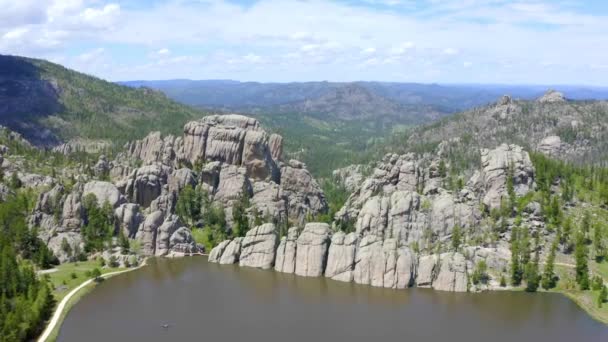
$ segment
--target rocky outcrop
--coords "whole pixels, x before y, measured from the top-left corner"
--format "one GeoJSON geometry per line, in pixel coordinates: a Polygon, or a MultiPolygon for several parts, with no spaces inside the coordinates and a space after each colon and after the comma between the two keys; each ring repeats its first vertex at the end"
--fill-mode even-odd
{"type": "Polygon", "coordinates": [[[351,165],[346,167],[332,171],[332,175],[338,182],[344,186],[346,190],[352,193],[359,187],[364,180],[363,169],[363,165],[351,165]]]}
{"type": "Polygon", "coordinates": [[[151,202],[161,195],[163,186],[167,181],[168,176],[171,172],[169,167],[161,164],[152,164],[143,166],[133,171],[129,176],[126,182],[125,191],[126,195],[130,202],[136,203],[145,208],[150,206],[151,202]]]}
{"type": "Polygon", "coordinates": [[[516,195],[521,196],[533,189],[534,185],[534,168],[528,154],[520,146],[503,144],[493,150],[481,149],[481,159],[482,169],[479,178],[475,179],[476,185],[481,186],[484,193],[483,203],[492,208],[496,208],[500,207],[502,197],[508,196],[507,187],[508,177],[512,177],[514,190],[516,195]]]}
{"type": "Polygon", "coordinates": [[[549,136],[540,141],[537,147],[538,151],[546,155],[553,157],[557,157],[562,151],[562,142],[560,136],[549,136]]]}
{"type": "MultiPolygon", "coordinates": [[[[164,221],[157,229],[156,246],[155,245],[154,255],[161,256],[167,255],[172,247],[171,243],[171,239],[175,232],[183,226],[179,219],[177,215],[172,215],[167,217],[164,221]]],[[[193,242],[192,237],[182,236],[177,235],[175,241],[180,242],[176,239],[186,238],[189,242],[193,242]]],[[[183,236],[183,231],[179,234],[183,236]]]]}
{"type": "Polygon", "coordinates": [[[543,103],[562,103],[566,101],[565,97],[564,97],[563,93],[553,90],[548,90],[544,95],[537,99],[538,102],[543,103]]]}
{"type": "Polygon", "coordinates": [[[163,224],[164,218],[164,213],[161,211],[154,211],[147,216],[144,221],[140,226],[138,233],[137,238],[142,241],[142,250],[145,255],[154,255],[156,250],[157,242],[157,238],[158,228],[163,224]]]}
{"type": "Polygon", "coordinates": [[[308,170],[306,169],[304,164],[294,160],[291,160],[288,165],[284,165],[281,169],[281,188],[283,193],[287,200],[290,217],[304,218],[307,214],[322,213],[327,210],[327,203],[323,192],[308,170]]]}
{"type": "MultiPolygon", "coordinates": [[[[327,204],[321,189],[302,163],[292,161],[286,164],[281,161],[283,137],[275,134],[267,134],[256,119],[234,114],[209,116],[185,124],[183,137],[162,136],[158,133],[152,133],[142,140],[127,144],[123,153],[111,164],[110,176],[120,182],[120,188],[130,202],[136,203],[146,209],[160,196],[167,195],[164,205],[171,194],[175,197],[183,187],[197,185],[208,192],[213,198],[228,208],[244,194],[248,195],[262,214],[272,216],[276,221],[285,222],[287,217],[301,221],[309,214],[315,215],[327,211],[327,204]],[[143,166],[133,169],[134,160],[141,161],[143,166]],[[132,170],[130,174],[125,176],[127,170],[132,170]]],[[[159,202],[153,209],[159,209],[159,202]]]]}
{"type": "Polygon", "coordinates": [[[324,223],[307,223],[296,242],[296,260],[295,275],[317,277],[323,275],[325,270],[327,254],[330,241],[330,226],[324,223]]]}
{"type": "Polygon", "coordinates": [[[274,266],[276,247],[278,243],[278,237],[275,225],[271,223],[267,223],[249,230],[246,234],[241,243],[239,263],[240,266],[254,267],[256,268],[269,269],[274,266]]]}

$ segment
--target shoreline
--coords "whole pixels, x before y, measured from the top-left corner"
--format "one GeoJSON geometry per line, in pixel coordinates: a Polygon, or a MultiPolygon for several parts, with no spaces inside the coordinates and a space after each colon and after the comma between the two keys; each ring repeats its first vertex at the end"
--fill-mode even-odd
{"type": "MultiPolygon", "coordinates": [[[[92,278],[85,281],[67,294],[57,305],[50,320],[47,323],[45,328],[41,334],[36,340],[38,342],[44,342],[51,341],[50,338],[57,333],[69,311],[74,304],[76,304],[79,299],[88,292],[80,292],[94,283],[95,279],[92,278]],[[72,301],[75,297],[76,301],[72,301]]],[[[102,275],[99,277],[105,280],[117,275],[137,270],[147,265],[148,258],[145,258],[141,264],[136,267],[114,272],[110,272],[102,275]]]]}

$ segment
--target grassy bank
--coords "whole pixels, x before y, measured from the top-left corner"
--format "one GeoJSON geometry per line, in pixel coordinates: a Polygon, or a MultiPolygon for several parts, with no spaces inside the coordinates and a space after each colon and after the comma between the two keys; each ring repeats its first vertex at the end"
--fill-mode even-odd
{"type": "Polygon", "coordinates": [[[57,267],[55,272],[47,273],[51,282],[53,290],[53,294],[57,302],[59,302],[72,290],[87,280],[91,278],[90,272],[97,268],[100,270],[102,275],[111,272],[124,270],[124,268],[117,268],[101,267],[99,261],[83,261],[85,262],[67,263],[63,264],[57,267]]]}
{"type": "MultiPolygon", "coordinates": [[[[583,291],[579,290],[578,286],[575,281],[575,272],[574,268],[556,265],[556,272],[560,278],[556,288],[552,291],[564,294],[566,296],[571,299],[584,310],[594,319],[608,325],[608,303],[604,303],[601,308],[598,306],[597,299],[600,291],[592,291],[594,290],[583,291]]],[[[604,263],[598,264],[591,261],[590,266],[593,274],[601,275],[604,279],[608,279],[608,264],[604,263]]]]}
{"type": "MultiPolygon", "coordinates": [[[[92,279],[90,272],[96,268],[100,269],[102,281],[116,275],[120,274],[143,267],[146,263],[145,260],[140,266],[132,268],[111,268],[107,267],[101,268],[99,262],[95,261],[85,261],[87,262],[67,263],[59,266],[56,271],[47,274],[54,288],[53,293],[55,297],[57,305],[55,311],[68,294],[86,282],[92,279]]],[[[52,330],[45,341],[56,341],[59,331],[66,316],[73,306],[83,297],[97,286],[100,282],[92,281],[90,283],[81,288],[74,294],[69,299],[61,311],[58,319],[52,330]]]]}

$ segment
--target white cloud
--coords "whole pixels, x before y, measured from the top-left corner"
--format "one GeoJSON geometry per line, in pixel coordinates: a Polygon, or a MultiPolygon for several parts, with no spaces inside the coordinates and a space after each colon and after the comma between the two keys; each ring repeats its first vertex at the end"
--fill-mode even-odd
{"type": "Polygon", "coordinates": [[[361,51],[362,54],[367,54],[367,55],[376,53],[376,48],[372,47],[368,47],[370,48],[366,48],[361,51]]]}
{"type": "Polygon", "coordinates": [[[372,0],[353,6],[351,1],[312,0],[304,1],[260,0],[246,6],[219,0],[170,0],[149,2],[137,7],[118,0],[0,0],[0,51],[7,53],[70,58],[69,51],[82,51],[84,46],[104,46],[104,56],[118,65],[103,75],[112,78],[134,77],[249,78],[265,80],[333,79],[340,80],[368,78],[384,80],[424,81],[525,82],[544,83],[549,82],[606,83],[608,70],[591,67],[604,65],[608,57],[608,19],[605,15],[584,13],[575,10],[583,4],[567,1],[532,0],[528,1],[488,0],[372,0]],[[144,60],[138,61],[120,55],[125,48],[131,49],[129,56],[138,55],[144,60]],[[493,72],[467,74],[465,68],[473,67],[493,72]],[[554,64],[541,67],[539,61],[551,60],[554,64]],[[121,49],[110,49],[115,44],[121,49]],[[361,70],[374,70],[366,74],[361,70]]]}
{"type": "Polygon", "coordinates": [[[406,53],[410,50],[414,48],[415,44],[411,42],[408,41],[392,47],[389,52],[394,55],[402,55],[406,53]]]}

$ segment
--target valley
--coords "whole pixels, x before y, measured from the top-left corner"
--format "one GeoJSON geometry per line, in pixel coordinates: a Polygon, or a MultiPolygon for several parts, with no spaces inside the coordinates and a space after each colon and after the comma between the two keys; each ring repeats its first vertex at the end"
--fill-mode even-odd
{"type": "MultiPolygon", "coordinates": [[[[313,294],[311,301],[323,303],[309,310],[327,310],[327,294],[347,290],[348,301],[369,300],[369,295],[384,301],[404,301],[398,312],[366,305],[380,315],[412,315],[415,310],[428,313],[416,319],[454,320],[449,311],[469,308],[461,326],[472,325],[484,311],[482,303],[499,303],[513,326],[521,326],[508,302],[533,300],[550,309],[550,315],[531,308],[529,321],[556,327],[556,340],[566,336],[559,323],[572,318],[581,324],[569,333],[589,340],[606,333],[605,326],[592,320],[557,293],[568,296],[597,321],[608,323],[608,206],[608,174],[605,151],[608,108],[605,100],[575,100],[558,91],[547,91],[530,100],[503,96],[460,112],[472,95],[466,95],[446,110],[445,98],[455,98],[450,87],[441,98],[406,104],[394,92],[405,85],[359,84],[297,84],[292,104],[279,103],[274,96],[246,115],[223,112],[227,108],[197,109],[176,102],[157,90],[116,85],[44,61],[2,56],[3,63],[18,66],[2,76],[2,99],[10,105],[2,107],[0,207],[1,239],[3,253],[2,282],[12,289],[2,300],[3,319],[0,329],[9,340],[30,340],[39,335],[60,299],[82,283],[93,291],[71,310],[111,315],[113,307],[102,304],[133,284],[159,293],[173,310],[188,304],[190,292],[168,297],[165,282],[184,286],[182,277],[207,278],[210,288],[229,280],[237,288],[242,274],[260,279],[261,286],[290,293],[278,300],[299,303],[283,310],[296,311],[307,304],[300,303],[298,290],[313,294]],[[103,275],[141,266],[147,260],[152,265],[102,282],[103,275]],[[444,308],[449,312],[439,317],[427,312],[444,308]]],[[[67,323],[55,338],[67,341],[82,339],[90,314],[63,313],[67,323]]],[[[186,314],[175,312],[139,320],[136,324],[157,326],[159,321],[182,321],[192,330],[188,318],[200,309],[190,308],[186,314]]],[[[123,304],[131,310],[159,310],[125,300],[123,304]]],[[[523,340],[540,334],[534,327],[522,330],[523,340]]],[[[480,339],[495,329],[461,336],[480,339]]],[[[249,319],[238,321],[264,336],[249,319]]],[[[331,304],[330,308],[342,316],[347,309],[331,304]]],[[[241,298],[246,304],[260,300],[255,296],[241,298]]],[[[260,304],[248,304],[241,310],[255,310],[260,304]]],[[[114,319],[106,319],[113,326],[121,325],[114,319]]],[[[238,310],[238,301],[226,306],[238,310]]],[[[152,337],[132,333],[135,339],[152,337]]]]}

